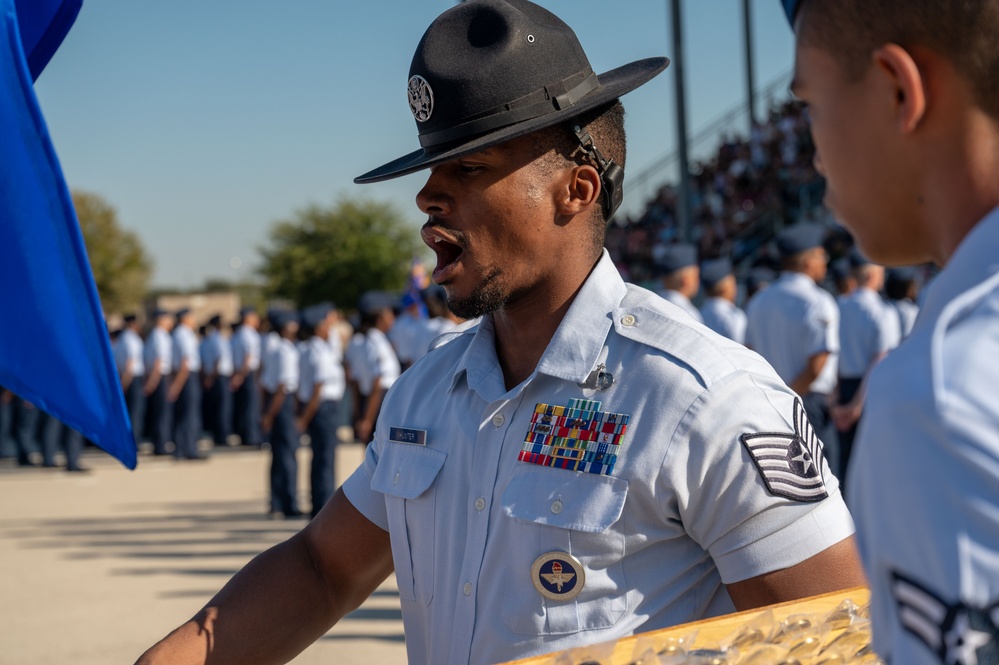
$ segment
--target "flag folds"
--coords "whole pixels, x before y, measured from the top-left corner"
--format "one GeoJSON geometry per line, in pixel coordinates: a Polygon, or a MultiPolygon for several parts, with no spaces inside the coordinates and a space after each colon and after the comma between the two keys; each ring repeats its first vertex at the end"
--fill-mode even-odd
{"type": "Polygon", "coordinates": [[[0,384],[72,427],[133,469],[136,464],[136,450],[96,288],[72,202],[33,89],[33,82],[51,58],[75,20],[83,0],[0,0],[0,384]]]}

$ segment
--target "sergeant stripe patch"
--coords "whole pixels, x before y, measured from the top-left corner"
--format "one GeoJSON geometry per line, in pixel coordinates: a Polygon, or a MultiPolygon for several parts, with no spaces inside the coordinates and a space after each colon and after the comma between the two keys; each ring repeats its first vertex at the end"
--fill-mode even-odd
{"type": "Polygon", "coordinates": [[[822,452],[822,444],[812,429],[800,400],[795,399],[793,420],[795,429],[794,433],[768,433],[742,434],[740,439],[750,454],[771,494],[802,502],[817,502],[828,496],[823,479],[825,461],[822,452]]]}
{"type": "Polygon", "coordinates": [[[628,427],[629,415],[601,411],[602,403],[594,400],[572,399],[567,406],[560,406],[538,403],[518,459],[523,462],[587,473],[611,475],[617,460],[628,427]]]}

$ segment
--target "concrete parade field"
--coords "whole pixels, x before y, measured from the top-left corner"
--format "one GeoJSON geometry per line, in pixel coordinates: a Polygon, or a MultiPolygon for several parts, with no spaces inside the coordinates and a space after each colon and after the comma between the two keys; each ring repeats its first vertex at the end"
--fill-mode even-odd
{"type": "MultiPolygon", "coordinates": [[[[0,470],[0,656],[0,665],[130,665],[147,647],[195,613],[248,559],[299,530],[305,520],[269,519],[267,480],[269,452],[236,447],[216,451],[207,462],[182,462],[142,455],[137,470],[131,473],[102,452],[88,449],[81,460],[92,472],[76,475],[55,469],[16,469],[6,460],[0,470]]],[[[403,664],[406,660],[400,606],[393,576],[381,588],[363,605],[292,662],[298,665],[403,664]]],[[[361,462],[363,446],[344,443],[337,450],[338,483],[361,462]]],[[[300,491],[307,498],[308,449],[300,450],[300,491]]]]}

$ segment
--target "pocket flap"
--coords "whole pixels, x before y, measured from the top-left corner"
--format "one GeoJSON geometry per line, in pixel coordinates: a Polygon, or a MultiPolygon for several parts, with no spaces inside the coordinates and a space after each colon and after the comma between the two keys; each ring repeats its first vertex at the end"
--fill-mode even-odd
{"type": "Polygon", "coordinates": [[[376,491],[405,499],[415,499],[428,490],[438,475],[448,455],[442,451],[415,445],[387,442],[383,448],[371,481],[371,487],[376,491]]]}
{"type": "Polygon", "coordinates": [[[627,495],[628,480],[611,476],[591,474],[526,464],[520,464],[501,498],[505,513],[509,516],[521,520],[585,532],[602,533],[620,518],[627,495]]]}

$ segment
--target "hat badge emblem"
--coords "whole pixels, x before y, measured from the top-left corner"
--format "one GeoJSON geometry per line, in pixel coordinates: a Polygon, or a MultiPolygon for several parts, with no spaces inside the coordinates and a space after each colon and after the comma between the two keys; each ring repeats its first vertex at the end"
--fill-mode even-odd
{"type": "Polygon", "coordinates": [[[410,108],[415,118],[419,122],[426,122],[431,117],[434,106],[434,100],[432,88],[424,78],[418,75],[414,75],[410,77],[408,84],[408,99],[410,108]]]}

